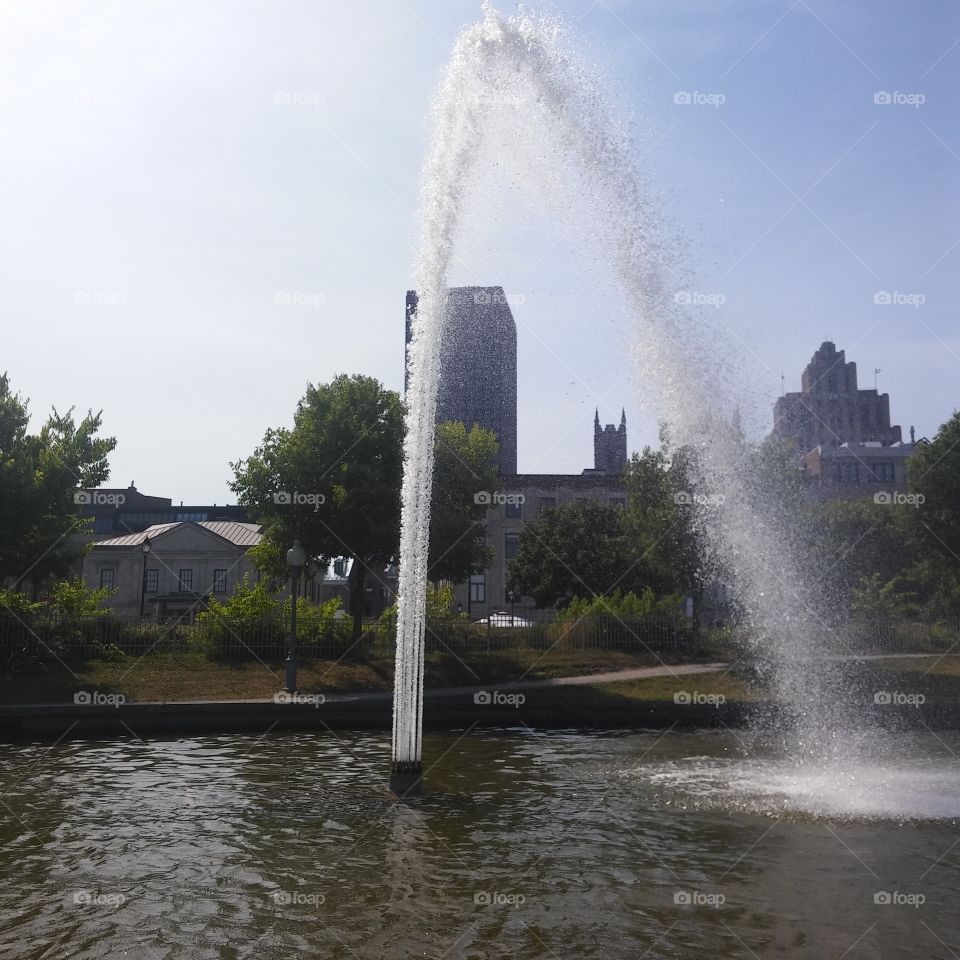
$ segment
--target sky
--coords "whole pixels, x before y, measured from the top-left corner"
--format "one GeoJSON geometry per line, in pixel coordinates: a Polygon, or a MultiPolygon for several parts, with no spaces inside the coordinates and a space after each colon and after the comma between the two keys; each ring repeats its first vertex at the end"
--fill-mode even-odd
{"type": "MultiPolygon", "coordinates": [[[[103,411],[103,434],[117,437],[109,484],[194,504],[232,502],[229,464],[250,454],[268,428],[288,425],[308,382],[326,382],[339,373],[364,373],[403,390],[404,302],[417,254],[420,171],[428,144],[430,100],[458,31],[481,16],[479,2],[454,0],[302,0],[5,2],[0,7],[0,269],[3,315],[0,367],[29,402],[35,428],[52,408],[103,411]]],[[[960,268],[960,106],[960,7],[947,2],[726,0],[559,0],[525,7],[558,16],[575,52],[596,72],[612,113],[629,127],[637,171],[656,207],[711,338],[703,347],[725,352],[745,384],[744,427],[757,439],[772,426],[772,404],[782,389],[799,390],[801,370],[825,338],[858,363],[861,385],[890,392],[893,421],[930,437],[957,407],[960,343],[957,309],[960,268]]],[[[518,326],[519,469],[523,472],[577,472],[592,464],[593,409],[609,424],[626,408],[630,450],[656,443],[659,410],[655,392],[632,376],[626,324],[572,218],[539,212],[530,173],[550,175],[550,152],[514,159],[509,143],[484,150],[479,192],[450,272],[450,284],[502,285],[518,326]]]]}

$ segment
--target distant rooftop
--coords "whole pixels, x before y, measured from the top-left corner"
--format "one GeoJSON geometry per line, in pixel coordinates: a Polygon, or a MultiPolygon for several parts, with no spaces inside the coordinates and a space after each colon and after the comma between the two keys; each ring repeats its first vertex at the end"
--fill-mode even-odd
{"type": "Polygon", "coordinates": [[[143,531],[94,543],[95,548],[136,546],[141,545],[148,539],[155,541],[176,528],[185,525],[193,525],[201,527],[239,547],[253,546],[261,542],[262,536],[260,524],[231,521],[179,521],[170,523],[155,524],[143,531]]]}

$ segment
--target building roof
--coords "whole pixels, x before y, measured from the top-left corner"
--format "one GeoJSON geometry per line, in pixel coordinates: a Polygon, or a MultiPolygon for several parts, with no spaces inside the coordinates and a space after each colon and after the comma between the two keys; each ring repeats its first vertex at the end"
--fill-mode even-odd
{"type": "Polygon", "coordinates": [[[233,521],[205,521],[197,524],[239,546],[254,546],[262,540],[261,525],[256,523],[233,521]]]}
{"type": "Polygon", "coordinates": [[[96,542],[94,548],[110,548],[142,545],[148,537],[152,542],[180,526],[191,525],[201,527],[239,547],[249,547],[257,544],[262,540],[261,525],[252,523],[229,521],[203,521],[199,522],[180,521],[153,525],[143,531],[123,536],[96,542]]]}

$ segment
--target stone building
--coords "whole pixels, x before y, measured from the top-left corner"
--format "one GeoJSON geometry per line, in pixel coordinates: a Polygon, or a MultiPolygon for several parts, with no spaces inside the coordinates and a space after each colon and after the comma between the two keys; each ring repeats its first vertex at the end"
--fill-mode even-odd
{"type": "MultiPolygon", "coordinates": [[[[515,322],[504,289],[498,286],[484,287],[452,287],[448,292],[445,323],[441,347],[441,372],[437,396],[436,422],[460,421],[469,429],[476,425],[494,432],[500,447],[497,464],[501,474],[515,474],[517,470],[517,338],[515,322]]],[[[408,361],[413,319],[418,301],[416,290],[406,293],[406,340],[408,361]]]]}
{"type": "Polygon", "coordinates": [[[98,540],[144,531],[152,525],[185,521],[226,521],[245,522],[250,519],[246,508],[238,505],[183,505],[174,505],[172,499],[142,494],[132,481],[128,488],[99,488],[78,493],[81,504],[80,517],[93,519],[92,538],[98,540]]]}
{"type": "Polygon", "coordinates": [[[839,445],[817,446],[803,456],[803,466],[808,490],[814,500],[840,499],[857,499],[869,496],[880,497],[879,502],[891,502],[894,496],[907,490],[907,461],[916,448],[916,444],[898,442],[886,446],[875,440],[862,443],[844,443],[839,445]]]}
{"type": "Polygon", "coordinates": [[[833,342],[824,341],[803,372],[800,393],[787,393],[775,402],[773,435],[794,442],[809,496],[814,500],[845,499],[902,494],[908,489],[907,462],[916,447],[914,429],[910,428],[910,442],[902,442],[900,426],[890,424],[890,395],[858,387],[856,363],[846,361],[844,350],[837,351],[833,342]]]}
{"type": "Polygon", "coordinates": [[[802,373],[801,391],[787,393],[777,399],[774,409],[774,436],[795,441],[798,453],[802,454],[815,448],[871,442],[886,446],[901,442],[901,428],[890,423],[890,394],[879,394],[876,389],[862,389],[858,388],[856,363],[845,361],[845,351],[837,351],[833,342],[824,341],[802,373]]]}
{"type": "Polygon", "coordinates": [[[190,621],[207,606],[210,596],[225,602],[233,593],[236,584],[249,574],[252,584],[259,577],[247,554],[250,547],[261,541],[261,529],[258,524],[230,521],[201,521],[186,520],[152,525],[143,531],[96,541],[83,561],[82,576],[90,588],[110,587],[118,591],[104,603],[117,615],[134,619],[142,615],[148,619],[174,619],[190,621]]]}
{"type": "Polygon", "coordinates": [[[598,409],[595,414],[594,427],[594,471],[614,476],[622,474],[626,467],[627,462],[626,417],[623,409],[619,428],[610,423],[601,429],[598,409]]]}

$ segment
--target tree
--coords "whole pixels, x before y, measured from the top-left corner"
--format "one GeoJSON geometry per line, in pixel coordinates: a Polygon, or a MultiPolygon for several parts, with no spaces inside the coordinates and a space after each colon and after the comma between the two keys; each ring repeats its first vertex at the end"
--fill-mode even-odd
{"type": "Polygon", "coordinates": [[[928,444],[918,445],[907,465],[911,498],[896,511],[906,516],[918,559],[909,574],[931,612],[952,617],[960,616],[960,412],[956,412],[939,429],[933,441],[928,444]]]}
{"type": "Polygon", "coordinates": [[[693,593],[698,589],[701,556],[694,526],[696,514],[694,508],[695,485],[692,479],[691,451],[681,447],[668,456],[666,434],[661,432],[661,449],[654,451],[648,445],[640,455],[634,454],[623,476],[628,500],[624,519],[624,532],[630,547],[630,573],[623,585],[639,593],[649,585],[657,595],[673,593],[693,593]]]}
{"type": "Polygon", "coordinates": [[[911,508],[917,538],[927,549],[940,558],[945,566],[956,572],[960,572],[960,411],[941,426],[932,442],[918,446],[908,462],[908,474],[910,490],[917,498],[918,506],[911,508]]]}
{"type": "Polygon", "coordinates": [[[5,534],[0,540],[0,581],[10,581],[16,590],[29,585],[35,598],[45,580],[65,578],[89,547],[78,535],[87,532],[90,523],[79,516],[82,499],[76,496],[78,490],[94,488],[109,478],[108,454],[116,447],[116,439],[98,437],[102,416],[91,411],[77,424],[72,408],[62,415],[54,408],[38,434],[28,434],[28,403],[11,391],[7,374],[0,377],[0,526],[5,534]]]}
{"type": "Polygon", "coordinates": [[[402,473],[403,410],[398,395],[371,377],[339,375],[329,384],[309,385],[295,412],[293,428],[270,429],[249,458],[230,464],[235,474],[231,486],[242,504],[255,508],[272,547],[260,551],[260,558],[272,558],[267,572],[279,579],[286,575],[282,565],[286,547],[298,538],[311,559],[325,565],[335,556],[353,558],[349,578],[350,608],[354,621],[354,638],[361,636],[366,578],[371,571],[375,574],[395,558],[399,537],[399,495],[402,473]]]}
{"type": "Polygon", "coordinates": [[[805,555],[810,583],[816,586],[831,604],[847,610],[858,595],[858,609],[866,609],[866,596],[875,595],[878,599],[883,588],[884,603],[892,603],[898,589],[890,584],[907,570],[914,558],[909,527],[910,519],[904,509],[876,503],[871,498],[851,501],[834,500],[811,506],[807,511],[808,521],[802,526],[805,543],[798,544],[805,555]]]}
{"type": "Polygon", "coordinates": [[[584,499],[561,505],[546,511],[521,531],[518,554],[508,565],[508,590],[533,597],[538,607],[566,606],[576,597],[588,598],[608,593],[621,584],[630,567],[630,556],[624,535],[622,508],[595,500],[584,499]]]}
{"type": "Polygon", "coordinates": [[[484,543],[485,506],[478,505],[477,494],[494,490],[497,481],[496,458],[498,446],[494,433],[475,425],[468,431],[464,424],[456,421],[437,424],[436,432],[433,488],[430,531],[429,574],[431,581],[447,580],[458,583],[483,570],[489,561],[489,552],[484,543]]]}

